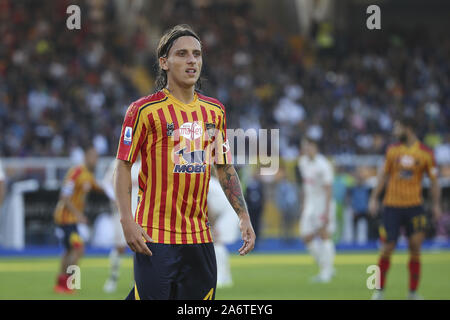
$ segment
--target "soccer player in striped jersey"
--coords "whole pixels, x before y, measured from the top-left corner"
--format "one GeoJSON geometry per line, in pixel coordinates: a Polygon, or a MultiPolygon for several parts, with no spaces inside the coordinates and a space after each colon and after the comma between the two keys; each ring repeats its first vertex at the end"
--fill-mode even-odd
{"type": "Polygon", "coordinates": [[[157,50],[160,72],[157,82],[157,92],[136,101],[130,105],[126,113],[118,148],[115,181],[115,190],[122,226],[127,243],[135,253],[134,260],[135,286],[126,299],[214,299],[217,273],[216,261],[208,217],[207,196],[212,163],[216,169],[218,178],[227,197],[239,217],[241,234],[244,242],[239,251],[242,256],[248,253],[254,248],[255,236],[237,174],[233,166],[226,133],[226,116],[224,106],[217,100],[203,95],[197,91],[202,65],[202,47],[198,36],[187,25],[178,25],[165,33],[159,43],[157,50]],[[134,219],[131,210],[131,167],[140,152],[142,165],[139,175],[139,201],[134,219]]]}
{"type": "Polygon", "coordinates": [[[69,265],[77,265],[84,252],[84,244],[78,229],[78,223],[87,223],[87,219],[84,214],[85,202],[87,194],[92,190],[102,191],[102,189],[95,179],[94,173],[98,157],[96,149],[90,145],[84,148],[84,164],[70,168],[64,180],[61,191],[59,200],[54,213],[54,220],[57,227],[56,231],[58,236],[62,239],[65,251],[62,257],[60,273],[57,278],[57,282],[54,288],[55,292],[60,293],[69,293],[73,291],[67,285],[67,280],[70,275],[66,273],[69,265]]]}
{"type": "Polygon", "coordinates": [[[409,243],[409,299],[421,299],[420,295],[416,293],[420,275],[420,256],[421,246],[425,236],[425,229],[427,225],[427,219],[424,212],[422,194],[422,181],[424,172],[429,176],[431,184],[432,212],[434,217],[437,221],[441,215],[440,200],[440,189],[437,177],[437,169],[432,150],[420,142],[414,132],[415,122],[412,118],[406,117],[394,123],[394,135],[399,142],[390,146],[386,153],[384,168],[379,175],[377,184],[372,191],[369,206],[370,213],[375,216],[378,210],[378,199],[387,182],[383,203],[382,222],[380,229],[380,237],[383,242],[379,260],[379,265],[381,276],[380,282],[381,288],[373,293],[372,299],[383,299],[387,272],[390,265],[390,258],[395,248],[401,226],[405,228],[409,243]]]}

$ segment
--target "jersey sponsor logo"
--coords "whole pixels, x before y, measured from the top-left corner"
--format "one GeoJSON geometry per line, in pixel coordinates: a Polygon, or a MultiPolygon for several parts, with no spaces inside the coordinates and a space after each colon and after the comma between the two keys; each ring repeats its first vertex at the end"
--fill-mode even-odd
{"type": "Polygon", "coordinates": [[[195,173],[204,173],[206,170],[206,165],[196,164],[186,164],[180,165],[182,164],[176,164],[174,168],[174,173],[190,173],[188,174],[195,173]]]}
{"type": "Polygon", "coordinates": [[[204,158],[205,158],[204,154],[205,154],[204,150],[198,150],[190,152],[187,152],[186,150],[187,148],[185,147],[174,154],[181,155],[185,162],[189,164],[194,163],[200,163],[200,164],[204,162],[204,158]]]}
{"type": "Polygon", "coordinates": [[[400,158],[400,164],[404,167],[408,168],[414,166],[415,162],[414,157],[413,157],[409,155],[405,155],[400,158]]]}
{"type": "Polygon", "coordinates": [[[204,150],[196,150],[189,152],[185,150],[188,148],[184,148],[175,153],[176,155],[181,156],[185,164],[176,164],[173,171],[175,173],[204,173],[206,169],[206,165],[204,164],[205,154],[204,150]]]}
{"type": "Polygon", "coordinates": [[[196,122],[190,123],[192,122],[189,122],[182,124],[179,129],[180,135],[185,138],[192,141],[201,138],[203,133],[203,129],[201,125],[200,125],[196,122]]]}
{"type": "Polygon", "coordinates": [[[132,128],[127,126],[125,129],[124,136],[124,141],[123,141],[125,145],[131,145],[132,139],[132,128]]]}
{"type": "Polygon", "coordinates": [[[198,149],[203,143],[203,125],[195,120],[194,122],[187,122],[182,124],[178,130],[177,136],[182,137],[189,142],[182,148],[178,150],[174,150],[175,164],[173,172],[176,173],[203,173],[206,171],[205,156],[205,151],[202,149],[198,149]],[[191,142],[197,146],[192,148],[191,142]]]}

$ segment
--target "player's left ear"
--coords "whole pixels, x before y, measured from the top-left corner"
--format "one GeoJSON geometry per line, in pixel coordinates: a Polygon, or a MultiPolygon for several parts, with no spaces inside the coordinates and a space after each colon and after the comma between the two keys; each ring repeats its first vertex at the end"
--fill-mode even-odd
{"type": "Polygon", "coordinates": [[[165,71],[168,71],[169,67],[168,69],[167,58],[168,57],[160,57],[159,60],[159,64],[161,69],[165,71]]]}

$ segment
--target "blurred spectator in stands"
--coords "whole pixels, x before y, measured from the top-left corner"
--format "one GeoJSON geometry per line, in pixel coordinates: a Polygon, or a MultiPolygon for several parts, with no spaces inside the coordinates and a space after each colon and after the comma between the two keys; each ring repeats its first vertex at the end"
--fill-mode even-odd
{"type": "Polygon", "coordinates": [[[436,162],[440,165],[446,164],[450,164],[450,133],[447,133],[444,138],[442,142],[435,147],[434,151],[436,162]]]}
{"type": "Polygon", "coordinates": [[[1,213],[1,208],[5,197],[6,191],[6,179],[2,164],[1,159],[0,160],[0,215],[1,213]]]}
{"type": "Polygon", "coordinates": [[[353,234],[357,244],[366,244],[368,237],[368,204],[370,196],[370,189],[365,183],[363,172],[360,168],[357,168],[355,176],[355,185],[351,187],[348,193],[353,214],[353,234]]]}
{"type": "Polygon", "coordinates": [[[396,35],[395,41],[385,41],[384,36],[369,42],[357,34],[347,39],[336,39],[326,23],[321,23],[312,37],[289,34],[284,21],[278,21],[275,16],[262,18],[252,9],[260,3],[245,1],[180,1],[176,0],[154,1],[78,1],[83,13],[82,30],[75,32],[60,27],[66,19],[67,1],[48,2],[1,0],[0,5],[0,36],[2,40],[0,51],[0,134],[0,150],[4,156],[69,156],[73,145],[83,144],[83,136],[96,137],[95,144],[101,155],[112,155],[119,139],[123,115],[130,101],[153,91],[155,38],[161,31],[182,21],[191,24],[204,40],[204,50],[208,52],[208,60],[203,70],[205,93],[218,97],[227,107],[227,123],[229,128],[280,128],[280,155],[290,160],[298,157],[298,136],[305,134],[325,138],[321,149],[326,155],[351,154],[381,154],[388,143],[393,120],[400,113],[413,113],[422,120],[417,131],[432,145],[436,145],[436,158],[443,163],[450,163],[448,152],[450,120],[448,91],[450,59],[450,42],[437,36],[421,38],[406,29],[396,35]],[[331,55],[323,54],[323,48],[339,46],[340,53],[331,55]]]}
{"type": "Polygon", "coordinates": [[[258,170],[254,169],[251,176],[247,182],[245,193],[245,198],[248,208],[249,213],[251,220],[253,226],[255,231],[257,244],[260,239],[261,221],[261,217],[263,212],[265,199],[264,198],[264,193],[263,184],[258,170]]]}
{"type": "Polygon", "coordinates": [[[286,167],[281,166],[277,174],[276,181],[275,199],[277,207],[281,215],[281,238],[286,241],[290,241],[295,239],[295,231],[294,227],[297,227],[296,220],[299,216],[300,213],[298,192],[297,185],[288,179],[288,175],[286,173],[286,167]]]}
{"type": "Polygon", "coordinates": [[[346,172],[346,168],[341,166],[335,166],[335,175],[333,183],[333,195],[336,205],[336,231],[334,237],[335,242],[342,240],[343,234],[345,202],[347,194],[347,187],[349,183],[348,175],[346,172]]]}

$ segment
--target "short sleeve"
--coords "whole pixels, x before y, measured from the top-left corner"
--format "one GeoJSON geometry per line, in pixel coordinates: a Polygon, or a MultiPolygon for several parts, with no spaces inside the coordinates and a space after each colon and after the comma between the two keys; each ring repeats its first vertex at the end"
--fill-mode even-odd
{"type": "Polygon", "coordinates": [[[145,123],[145,117],[142,116],[139,107],[133,103],[128,107],[123,123],[118,148],[116,159],[127,161],[134,163],[144,141],[147,137],[147,127],[145,123]]]}

